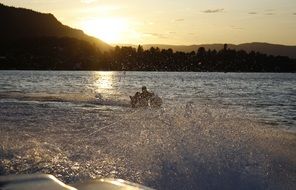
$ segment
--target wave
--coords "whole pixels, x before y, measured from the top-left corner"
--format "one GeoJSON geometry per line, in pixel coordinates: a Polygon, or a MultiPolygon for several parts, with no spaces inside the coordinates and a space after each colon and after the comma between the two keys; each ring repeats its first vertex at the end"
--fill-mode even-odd
{"type": "Polygon", "coordinates": [[[23,101],[30,102],[32,101],[37,102],[64,102],[77,104],[92,105],[117,106],[120,107],[129,107],[130,105],[128,100],[122,99],[115,99],[105,98],[100,94],[94,94],[72,93],[56,94],[40,93],[29,93],[13,92],[9,92],[7,93],[0,93],[0,100],[3,99],[23,101]]]}

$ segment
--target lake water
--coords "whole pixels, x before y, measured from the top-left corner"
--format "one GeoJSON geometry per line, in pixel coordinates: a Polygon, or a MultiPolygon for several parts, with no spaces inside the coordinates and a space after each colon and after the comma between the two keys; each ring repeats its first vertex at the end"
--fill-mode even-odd
{"type": "Polygon", "coordinates": [[[164,99],[165,104],[186,104],[186,102],[192,102],[197,105],[206,104],[232,109],[236,111],[241,111],[246,114],[263,122],[268,122],[285,129],[295,130],[296,124],[296,74],[281,74],[259,73],[250,74],[234,73],[194,73],[136,72],[59,72],[34,71],[0,71],[0,95],[2,102],[13,99],[21,101],[24,100],[47,102],[45,101],[55,101],[66,104],[59,104],[66,107],[76,103],[76,107],[80,102],[89,103],[99,108],[105,105],[118,108],[129,103],[129,95],[133,95],[137,91],[141,91],[141,86],[145,85],[152,91],[156,93],[164,99]]]}
{"type": "Polygon", "coordinates": [[[61,180],[70,183],[97,177],[113,177],[125,179],[160,189],[294,189],[296,176],[295,151],[291,149],[295,145],[296,115],[296,74],[252,73],[199,73],[167,72],[91,72],[81,71],[77,72],[65,71],[0,71],[0,110],[1,154],[0,175],[41,172],[53,174],[61,180]],[[129,96],[141,90],[143,85],[160,96],[164,103],[161,109],[132,109],[129,105],[129,96]]]}

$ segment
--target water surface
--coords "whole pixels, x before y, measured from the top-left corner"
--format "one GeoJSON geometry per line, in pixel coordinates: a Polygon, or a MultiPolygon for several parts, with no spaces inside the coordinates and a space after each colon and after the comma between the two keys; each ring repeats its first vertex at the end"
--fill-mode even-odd
{"type": "Polygon", "coordinates": [[[0,71],[0,175],[40,173],[49,173],[68,183],[103,177],[120,178],[160,189],[296,189],[296,156],[295,113],[296,107],[295,90],[296,74],[196,73],[106,72],[27,71],[0,71]],[[164,103],[161,109],[132,109],[129,105],[129,96],[140,90],[143,84],[163,98],[164,103]]]}

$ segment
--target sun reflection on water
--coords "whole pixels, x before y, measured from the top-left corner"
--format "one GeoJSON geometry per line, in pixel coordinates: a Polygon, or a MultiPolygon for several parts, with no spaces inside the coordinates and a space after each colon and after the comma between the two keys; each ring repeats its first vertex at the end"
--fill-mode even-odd
{"type": "Polygon", "coordinates": [[[96,89],[100,90],[104,90],[113,89],[114,78],[115,76],[114,72],[94,72],[94,85],[96,88],[96,89]]]}

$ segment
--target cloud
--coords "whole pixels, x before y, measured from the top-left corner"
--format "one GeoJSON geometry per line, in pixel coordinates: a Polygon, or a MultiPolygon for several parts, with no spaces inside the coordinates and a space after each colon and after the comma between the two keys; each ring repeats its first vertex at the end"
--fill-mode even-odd
{"type": "Polygon", "coordinates": [[[173,20],[176,22],[181,22],[186,20],[182,18],[178,19],[173,20]]]}
{"type": "Polygon", "coordinates": [[[256,12],[250,12],[247,14],[251,14],[254,15],[258,13],[256,12]]]}
{"type": "Polygon", "coordinates": [[[276,14],[274,12],[277,10],[273,9],[266,9],[265,11],[265,15],[268,15],[271,16],[276,14]]]}
{"type": "Polygon", "coordinates": [[[224,9],[220,8],[222,9],[209,9],[201,12],[206,13],[219,13],[224,11],[224,9]]]}
{"type": "Polygon", "coordinates": [[[231,29],[236,30],[244,30],[244,28],[237,26],[230,26],[231,29]]]}
{"type": "Polygon", "coordinates": [[[165,34],[157,33],[144,33],[144,35],[149,36],[160,38],[164,39],[168,38],[165,34]]]}
{"type": "Polygon", "coordinates": [[[88,4],[96,2],[98,0],[80,0],[80,2],[88,4]]]}
{"type": "Polygon", "coordinates": [[[271,13],[267,13],[264,15],[268,15],[271,16],[276,14],[274,13],[273,13],[269,12],[271,13]]]}

